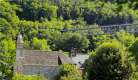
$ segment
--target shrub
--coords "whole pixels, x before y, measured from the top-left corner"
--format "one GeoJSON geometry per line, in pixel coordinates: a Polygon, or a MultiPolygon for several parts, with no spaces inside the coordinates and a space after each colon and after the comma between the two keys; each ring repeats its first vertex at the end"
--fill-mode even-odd
{"type": "Polygon", "coordinates": [[[13,76],[12,80],[48,80],[50,79],[46,79],[43,74],[40,74],[38,77],[35,73],[35,75],[24,75],[20,74],[22,75],[15,73],[14,78],[13,76]]]}
{"type": "Polygon", "coordinates": [[[81,80],[83,79],[79,76],[77,76],[70,74],[67,76],[61,76],[60,80],[81,80]]]}
{"type": "Polygon", "coordinates": [[[93,80],[122,80],[126,78],[124,77],[131,77],[132,73],[132,67],[129,61],[129,60],[126,59],[120,46],[122,45],[120,44],[116,42],[117,43],[113,42],[115,43],[104,43],[97,48],[89,58],[89,59],[86,64],[87,66],[86,65],[84,69],[85,71],[85,75],[87,72],[87,78],[84,79],[93,80]]]}
{"type": "Polygon", "coordinates": [[[63,63],[65,64],[61,65],[60,66],[60,71],[59,72],[55,77],[56,80],[82,80],[81,75],[79,75],[78,71],[75,65],[71,65],[63,63]]]}

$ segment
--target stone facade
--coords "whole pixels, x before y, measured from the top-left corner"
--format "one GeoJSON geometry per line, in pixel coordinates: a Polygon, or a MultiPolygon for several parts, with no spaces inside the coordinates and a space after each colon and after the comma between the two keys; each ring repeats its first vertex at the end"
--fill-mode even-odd
{"type": "Polygon", "coordinates": [[[18,74],[22,74],[22,65],[20,61],[19,60],[15,60],[15,62],[13,66],[13,75],[14,75],[16,71],[17,73],[18,74]]]}
{"type": "Polygon", "coordinates": [[[18,74],[22,74],[22,66],[21,62],[23,51],[23,42],[22,37],[23,36],[19,35],[18,36],[16,47],[16,57],[15,62],[13,66],[13,75],[14,75],[16,71],[18,74]]]}
{"type": "Polygon", "coordinates": [[[22,74],[25,75],[33,75],[34,73],[38,75],[40,74],[44,74],[45,77],[50,79],[51,80],[55,80],[54,77],[57,73],[58,75],[59,70],[59,66],[23,66],[22,74]]]}

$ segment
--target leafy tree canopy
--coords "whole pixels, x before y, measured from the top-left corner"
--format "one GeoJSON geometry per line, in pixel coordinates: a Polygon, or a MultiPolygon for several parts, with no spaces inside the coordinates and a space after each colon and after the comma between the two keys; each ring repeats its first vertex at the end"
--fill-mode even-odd
{"type": "Polygon", "coordinates": [[[0,23],[1,27],[0,25],[0,30],[2,34],[7,36],[7,38],[10,37],[14,38],[15,39],[16,39],[16,35],[19,31],[18,30],[18,26],[17,26],[19,22],[19,19],[17,15],[16,16],[16,11],[14,11],[18,9],[19,8],[15,5],[10,5],[10,3],[4,1],[0,1],[0,23]]]}
{"type": "MultiPolygon", "coordinates": [[[[137,0],[92,0],[92,1],[97,1],[98,2],[98,1],[102,1],[103,3],[101,5],[102,8],[105,5],[105,3],[108,3],[109,1],[112,1],[117,3],[118,8],[117,8],[117,12],[120,12],[123,9],[123,5],[126,4],[128,5],[128,8],[134,8],[134,9],[137,9],[138,8],[138,1],[137,0]]],[[[84,2],[90,1],[89,0],[85,0],[84,2]]],[[[90,0],[91,1],[91,0],[90,0]]]]}
{"type": "Polygon", "coordinates": [[[123,51],[122,47],[119,47],[122,45],[117,42],[113,42],[115,43],[104,43],[98,47],[95,51],[96,52],[93,52],[89,58],[88,62],[86,64],[85,69],[87,73],[87,75],[86,75],[88,80],[102,80],[100,79],[105,80],[122,80],[126,78],[126,76],[130,78],[131,78],[132,73],[133,69],[131,64],[130,61],[125,58],[126,57],[123,51]]]}

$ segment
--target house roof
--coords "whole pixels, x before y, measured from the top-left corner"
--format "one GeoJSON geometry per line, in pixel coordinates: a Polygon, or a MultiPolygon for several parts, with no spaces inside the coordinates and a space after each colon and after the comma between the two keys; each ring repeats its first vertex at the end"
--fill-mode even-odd
{"type": "Polygon", "coordinates": [[[73,60],[68,57],[64,52],[56,51],[48,51],[34,50],[23,50],[23,52],[22,65],[29,65],[44,66],[59,66],[61,62],[62,65],[63,63],[70,64],[76,64],[73,60]]]}
{"type": "Polygon", "coordinates": [[[82,68],[84,64],[85,60],[89,59],[89,54],[86,54],[80,53],[75,56],[72,56],[72,60],[77,63],[77,68],[82,68]]]}

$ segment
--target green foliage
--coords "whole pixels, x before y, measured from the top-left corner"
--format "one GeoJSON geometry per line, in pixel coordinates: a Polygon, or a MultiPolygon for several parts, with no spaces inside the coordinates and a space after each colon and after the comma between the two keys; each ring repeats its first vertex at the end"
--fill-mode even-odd
{"type": "Polygon", "coordinates": [[[60,68],[59,72],[55,77],[56,80],[81,80],[82,79],[78,72],[78,71],[75,65],[71,65],[63,63],[65,64],[61,65],[60,64],[60,68]]]}
{"type": "Polygon", "coordinates": [[[70,53],[68,52],[63,52],[69,57],[70,57],[70,53]]]}
{"type": "Polygon", "coordinates": [[[31,43],[32,50],[45,50],[50,51],[51,50],[49,45],[47,45],[47,40],[42,39],[44,40],[38,40],[35,36],[32,41],[32,45],[31,43]]]}
{"type": "Polygon", "coordinates": [[[0,75],[1,79],[10,79],[12,76],[13,75],[12,68],[13,65],[15,60],[15,53],[16,49],[15,44],[12,40],[13,39],[6,40],[0,39],[0,75]]]}
{"type": "Polygon", "coordinates": [[[112,42],[117,41],[117,40],[115,36],[116,35],[99,35],[97,36],[88,36],[88,38],[90,41],[90,43],[88,49],[91,51],[95,49],[103,43],[106,42],[112,42]]]}
{"type": "Polygon", "coordinates": [[[70,51],[71,47],[76,47],[79,53],[82,49],[84,49],[88,48],[89,41],[86,37],[82,37],[80,34],[74,33],[64,33],[59,40],[57,44],[59,49],[64,50],[62,51],[70,52],[71,50],[70,51]]]}
{"type": "Polygon", "coordinates": [[[71,74],[67,76],[61,76],[60,80],[82,80],[80,76],[75,76],[71,74]]]}
{"type": "MultiPolygon", "coordinates": [[[[2,46],[1,39],[1,34],[0,36],[0,57],[4,59],[5,57],[6,56],[1,53],[5,52],[5,48],[2,46]]],[[[2,60],[0,60],[0,79],[3,79],[4,76],[2,72],[2,65],[7,64],[7,63],[2,60]]],[[[7,65],[6,66],[7,68],[7,65]]]]}
{"type": "Polygon", "coordinates": [[[129,52],[131,52],[129,56],[127,57],[129,58],[133,57],[132,61],[136,61],[137,65],[138,63],[138,38],[136,38],[136,39],[132,44],[127,50],[129,52]]]}
{"type": "MultiPolygon", "coordinates": [[[[137,9],[138,8],[138,1],[137,0],[96,0],[96,1],[103,1],[103,4],[105,2],[105,3],[108,3],[110,1],[116,2],[117,6],[119,7],[117,8],[117,13],[119,13],[123,8],[122,5],[127,4],[127,5],[129,8],[134,8],[134,9],[137,9]]],[[[84,3],[86,3],[87,1],[89,1],[89,0],[84,0],[84,3]]],[[[101,6],[103,6],[101,5],[101,6]]],[[[90,0],[91,1],[91,0],[90,0]]]]}
{"type": "Polygon", "coordinates": [[[35,75],[24,75],[20,74],[22,75],[15,73],[14,78],[13,76],[11,80],[48,80],[50,79],[46,79],[43,74],[40,74],[38,77],[35,73],[35,75]]]}
{"type": "Polygon", "coordinates": [[[48,20],[51,20],[51,18],[56,18],[57,17],[56,10],[59,8],[56,6],[52,6],[50,3],[44,2],[41,3],[39,0],[31,0],[33,1],[27,0],[22,1],[18,0],[17,1],[11,0],[7,0],[12,4],[17,4],[18,6],[18,7],[22,8],[22,10],[18,10],[16,11],[18,16],[19,16],[20,19],[24,20],[24,19],[28,21],[29,20],[34,21],[39,20],[42,16],[44,18],[48,18],[48,20]]]}
{"type": "Polygon", "coordinates": [[[135,38],[133,34],[131,36],[130,33],[127,33],[123,30],[122,29],[120,33],[117,33],[117,37],[118,37],[120,42],[122,43],[120,44],[124,44],[127,48],[128,47],[134,42],[135,38]]]}
{"type": "Polygon", "coordinates": [[[119,42],[116,42],[112,43],[104,43],[97,48],[90,56],[88,62],[87,62],[84,70],[87,70],[84,72],[87,72],[87,79],[90,80],[102,80],[100,79],[105,80],[123,80],[127,75],[130,79],[131,78],[133,69],[131,64],[125,57],[126,53],[125,55],[123,51],[122,51],[123,49],[121,48],[121,44],[117,43],[119,42]]]}
{"type": "Polygon", "coordinates": [[[18,28],[17,24],[19,23],[19,19],[17,15],[16,16],[16,11],[14,11],[18,9],[19,8],[15,5],[10,5],[10,3],[2,1],[0,1],[0,26],[1,24],[0,29],[1,33],[6,35],[6,38],[13,37],[11,38],[16,39],[16,35],[18,32],[18,28]]]}
{"type": "Polygon", "coordinates": [[[75,10],[77,18],[78,17],[83,17],[85,21],[89,24],[92,24],[97,23],[99,25],[107,25],[112,24],[110,25],[117,24],[128,23],[132,23],[132,22],[137,19],[134,19],[137,17],[133,18],[135,14],[136,17],[135,13],[137,13],[137,9],[136,11],[135,9],[136,12],[132,12],[135,11],[131,9],[127,9],[127,7],[125,4],[124,7],[123,11],[118,14],[115,12],[116,6],[116,4],[112,4],[109,2],[102,8],[100,8],[100,5],[104,2],[98,2],[98,4],[95,0],[94,2],[88,2],[85,4],[81,4],[81,5],[76,7],[75,10]]]}

